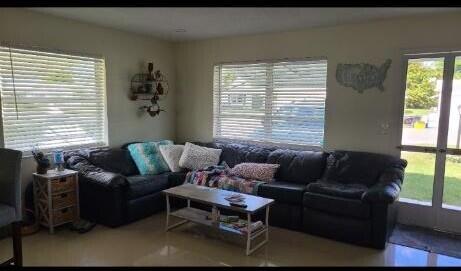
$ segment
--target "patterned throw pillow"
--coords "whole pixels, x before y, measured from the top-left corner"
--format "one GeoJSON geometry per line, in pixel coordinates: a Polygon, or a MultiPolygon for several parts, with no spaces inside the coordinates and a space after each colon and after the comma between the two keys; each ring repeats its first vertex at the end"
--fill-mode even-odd
{"type": "Polygon", "coordinates": [[[164,145],[171,145],[174,143],[170,140],[160,140],[162,141],[153,142],[137,143],[131,144],[127,147],[141,175],[154,175],[169,171],[168,165],[163,158],[159,150],[159,146],[164,145]]]}
{"type": "Polygon", "coordinates": [[[222,150],[218,149],[203,147],[187,142],[186,142],[183,153],[179,161],[179,166],[185,168],[193,170],[203,169],[208,167],[218,165],[219,161],[222,150]]]}
{"type": "Polygon", "coordinates": [[[230,171],[230,173],[246,179],[254,179],[269,182],[273,181],[276,172],[280,165],[278,164],[254,163],[241,163],[234,166],[230,171]]]}
{"type": "Polygon", "coordinates": [[[179,161],[184,149],[184,145],[163,145],[158,147],[164,159],[172,172],[180,172],[183,170],[182,169],[179,165],[179,161]]]}

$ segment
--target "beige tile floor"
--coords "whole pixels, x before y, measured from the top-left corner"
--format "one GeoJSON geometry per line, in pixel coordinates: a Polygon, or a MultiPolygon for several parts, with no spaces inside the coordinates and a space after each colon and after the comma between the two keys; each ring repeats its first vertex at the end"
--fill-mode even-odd
{"type": "MultiPolygon", "coordinates": [[[[24,237],[23,242],[24,266],[31,266],[326,266],[454,266],[461,266],[461,259],[444,256],[402,246],[389,244],[385,250],[378,250],[356,246],[293,231],[272,227],[270,231],[270,243],[247,257],[244,253],[243,244],[213,238],[208,229],[191,223],[177,228],[168,233],[164,231],[165,214],[161,213],[128,225],[113,229],[98,225],[90,232],[83,234],[74,233],[64,226],[58,229],[52,236],[44,229],[33,235],[24,237]]],[[[0,257],[5,260],[12,255],[10,238],[0,240],[0,257]]]]}

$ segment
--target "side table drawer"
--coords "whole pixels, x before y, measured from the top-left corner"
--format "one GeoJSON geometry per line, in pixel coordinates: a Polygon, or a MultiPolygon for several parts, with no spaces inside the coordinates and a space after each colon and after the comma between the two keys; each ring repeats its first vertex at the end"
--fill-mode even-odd
{"type": "Polygon", "coordinates": [[[52,196],[52,207],[53,209],[57,209],[72,205],[75,205],[76,203],[75,191],[71,191],[71,192],[64,193],[52,196]]]}
{"type": "Polygon", "coordinates": [[[74,190],[75,186],[75,176],[67,176],[69,177],[58,178],[60,179],[55,179],[51,180],[51,189],[52,193],[62,192],[72,190],[74,190]]]}
{"type": "Polygon", "coordinates": [[[62,209],[53,211],[53,224],[57,225],[60,224],[70,222],[72,222],[74,218],[75,212],[75,208],[73,207],[69,207],[62,209]]]}

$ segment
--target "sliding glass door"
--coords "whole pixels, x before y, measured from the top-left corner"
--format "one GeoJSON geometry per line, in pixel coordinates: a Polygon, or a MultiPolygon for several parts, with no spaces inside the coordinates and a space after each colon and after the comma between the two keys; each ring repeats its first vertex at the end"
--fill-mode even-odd
{"type": "Polygon", "coordinates": [[[403,204],[405,215],[402,219],[406,221],[412,221],[423,226],[453,232],[461,232],[461,153],[460,149],[461,117],[461,58],[458,53],[411,55],[406,56],[406,84],[401,145],[401,157],[408,161],[405,178],[400,200],[403,204]]]}

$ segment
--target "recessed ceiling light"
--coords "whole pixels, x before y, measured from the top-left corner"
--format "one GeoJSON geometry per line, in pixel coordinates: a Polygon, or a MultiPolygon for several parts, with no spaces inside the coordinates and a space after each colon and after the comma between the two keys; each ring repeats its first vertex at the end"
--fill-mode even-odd
{"type": "Polygon", "coordinates": [[[175,29],[175,32],[180,32],[181,33],[186,32],[186,29],[175,29]]]}

